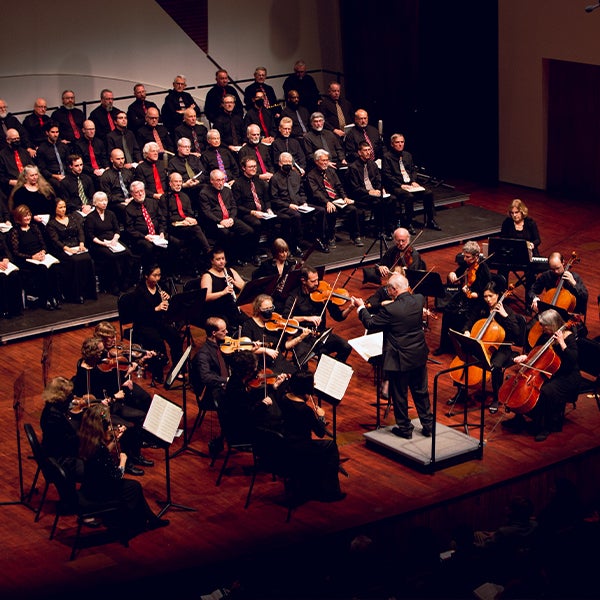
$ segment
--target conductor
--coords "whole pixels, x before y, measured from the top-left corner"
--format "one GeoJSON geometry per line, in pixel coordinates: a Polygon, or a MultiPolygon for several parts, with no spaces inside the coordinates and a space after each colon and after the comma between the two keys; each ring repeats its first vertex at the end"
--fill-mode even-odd
{"type": "Polygon", "coordinates": [[[408,389],[409,387],[422,427],[421,434],[428,438],[432,435],[433,416],[431,412],[428,388],[427,364],[428,350],[422,325],[425,300],[423,295],[409,293],[409,281],[401,274],[392,274],[387,285],[391,303],[383,307],[377,315],[373,316],[366,310],[363,299],[353,297],[352,302],[357,305],[359,319],[368,330],[383,330],[384,334],[383,363],[384,377],[389,380],[389,390],[393,404],[396,426],[392,428],[392,433],[400,438],[411,439],[414,428],[408,416],[408,389]]]}

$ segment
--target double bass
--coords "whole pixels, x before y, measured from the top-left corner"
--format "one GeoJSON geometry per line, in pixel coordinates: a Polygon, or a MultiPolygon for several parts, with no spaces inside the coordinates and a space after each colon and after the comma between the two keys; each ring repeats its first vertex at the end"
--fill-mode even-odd
{"type": "MultiPolygon", "coordinates": [[[[478,320],[473,326],[471,332],[471,337],[482,342],[485,353],[489,360],[499,345],[503,343],[506,335],[504,328],[494,320],[494,316],[498,311],[497,306],[503,302],[505,298],[511,295],[515,286],[511,284],[508,289],[504,292],[496,304],[490,311],[489,316],[485,319],[478,320]]],[[[450,368],[454,367],[457,369],[450,373],[453,380],[457,383],[464,386],[466,381],[468,381],[468,387],[474,387],[480,385],[482,381],[484,371],[481,367],[471,366],[461,370],[457,368],[466,363],[457,355],[451,363],[450,368]]],[[[488,370],[485,370],[486,378],[486,383],[489,382],[491,374],[488,370]]]]}
{"type": "MultiPolygon", "coordinates": [[[[581,260],[575,252],[572,252],[571,257],[565,266],[564,271],[560,278],[556,287],[548,290],[539,295],[540,301],[564,309],[571,314],[575,308],[577,300],[573,294],[564,288],[564,274],[570,270],[573,264],[581,260]]],[[[532,326],[528,334],[528,342],[530,347],[534,348],[543,332],[542,327],[537,320],[532,326]]]]}
{"type": "MultiPolygon", "coordinates": [[[[521,414],[530,412],[536,405],[538,401],[542,385],[558,371],[561,363],[560,358],[553,348],[554,338],[552,335],[546,343],[533,349],[528,355],[526,360],[520,366],[518,373],[512,378],[504,383],[500,389],[498,395],[499,401],[512,411],[521,414]]],[[[556,331],[562,331],[575,325],[581,320],[573,318],[556,331]]]]}

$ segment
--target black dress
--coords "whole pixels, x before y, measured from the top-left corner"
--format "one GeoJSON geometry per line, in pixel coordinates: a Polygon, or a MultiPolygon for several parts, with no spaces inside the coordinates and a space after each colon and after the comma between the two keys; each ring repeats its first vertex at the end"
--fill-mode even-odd
{"type": "MultiPolygon", "coordinates": [[[[205,319],[212,316],[221,318],[225,320],[230,331],[236,329],[246,321],[248,317],[237,305],[231,294],[227,294],[215,300],[205,302],[205,312],[204,317],[205,319]]],[[[212,288],[212,292],[217,293],[223,291],[227,286],[226,278],[216,275],[209,271],[206,272],[211,276],[212,288]]]]}
{"type": "MultiPolygon", "coordinates": [[[[22,298],[22,289],[21,274],[20,270],[16,270],[7,275],[4,271],[0,271],[0,314],[7,317],[16,316],[22,314],[23,307],[22,298]]],[[[4,236],[0,236],[0,262],[7,258],[12,262],[12,257],[8,249],[4,236]]]]}
{"type": "Polygon", "coordinates": [[[66,300],[76,302],[83,298],[96,299],[94,266],[91,256],[88,252],[76,254],[68,254],[63,247],[78,247],[85,239],[82,217],[76,213],[72,213],[68,218],[67,224],[61,223],[54,218],[49,221],[46,230],[50,239],[51,253],[60,260],[59,269],[62,290],[66,300]]]}

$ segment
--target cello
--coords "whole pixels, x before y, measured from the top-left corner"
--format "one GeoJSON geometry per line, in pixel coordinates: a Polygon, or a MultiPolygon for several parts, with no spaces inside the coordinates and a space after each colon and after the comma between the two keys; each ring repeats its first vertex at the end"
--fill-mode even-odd
{"type": "MultiPolygon", "coordinates": [[[[577,299],[573,294],[564,288],[564,273],[569,271],[573,264],[581,260],[573,250],[571,257],[565,266],[564,271],[561,275],[556,287],[543,292],[539,297],[540,301],[563,309],[570,313],[575,309],[577,299]]],[[[537,343],[543,331],[541,326],[537,320],[532,326],[528,334],[528,340],[529,346],[533,348],[537,343]]]]}
{"type": "MultiPolygon", "coordinates": [[[[505,382],[501,387],[498,394],[499,401],[512,411],[521,414],[530,412],[536,405],[538,401],[542,385],[558,371],[561,363],[560,358],[553,348],[554,336],[551,336],[547,342],[541,346],[534,348],[528,355],[525,361],[521,363],[518,373],[511,379],[505,382]]],[[[579,323],[581,319],[573,318],[560,327],[557,331],[562,331],[579,323]]]]}
{"type": "MultiPolygon", "coordinates": [[[[503,343],[505,338],[505,331],[503,327],[493,319],[498,310],[497,306],[503,302],[505,298],[511,295],[515,289],[512,283],[491,310],[489,316],[485,319],[478,320],[473,326],[471,332],[471,337],[482,342],[486,354],[489,360],[499,345],[503,343]]],[[[451,363],[450,368],[456,367],[456,370],[451,372],[451,377],[456,383],[464,386],[466,381],[468,381],[468,387],[474,387],[481,384],[484,371],[481,367],[471,366],[461,370],[457,368],[465,364],[459,356],[456,356],[451,363]]],[[[486,369],[486,383],[490,381],[491,373],[486,369]]]]}

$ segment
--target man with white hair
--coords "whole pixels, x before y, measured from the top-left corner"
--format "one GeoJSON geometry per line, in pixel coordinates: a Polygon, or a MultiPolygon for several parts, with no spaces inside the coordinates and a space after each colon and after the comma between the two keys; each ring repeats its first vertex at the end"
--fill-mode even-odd
{"type": "Polygon", "coordinates": [[[168,188],[166,170],[162,161],[159,162],[159,157],[160,151],[157,142],[147,142],[142,150],[143,160],[135,169],[135,178],[140,181],[144,182],[147,194],[158,201],[168,188]]]}

